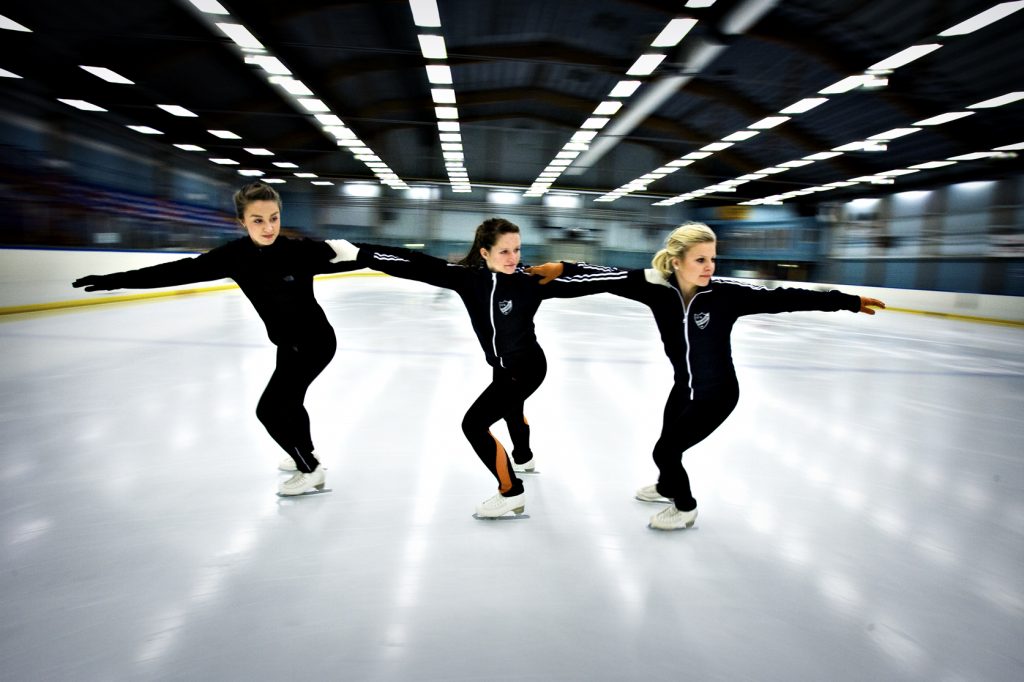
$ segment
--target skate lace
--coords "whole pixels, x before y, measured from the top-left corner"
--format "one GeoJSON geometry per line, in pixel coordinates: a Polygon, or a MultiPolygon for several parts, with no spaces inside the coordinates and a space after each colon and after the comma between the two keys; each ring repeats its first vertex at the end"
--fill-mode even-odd
{"type": "Polygon", "coordinates": [[[285,482],[285,486],[294,486],[304,481],[308,474],[301,472],[295,474],[285,482]]]}

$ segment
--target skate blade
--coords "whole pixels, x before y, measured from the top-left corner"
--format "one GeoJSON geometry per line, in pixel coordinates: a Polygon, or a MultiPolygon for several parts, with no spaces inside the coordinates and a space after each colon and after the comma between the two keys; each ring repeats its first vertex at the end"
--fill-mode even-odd
{"type": "Polygon", "coordinates": [[[656,500],[645,499],[638,496],[634,496],[636,500],[643,502],[661,504],[668,504],[673,501],[669,499],[664,497],[656,500]]]}
{"type": "Polygon", "coordinates": [[[652,530],[663,532],[675,532],[687,530],[697,530],[700,528],[696,526],[694,521],[682,527],[668,529],[662,528],[658,528],[654,526],[649,523],[647,527],[652,530]]]}
{"type": "Polygon", "coordinates": [[[532,469],[534,470],[518,471],[513,470],[517,475],[522,474],[527,475],[531,475],[540,473],[540,470],[536,469],[532,469]]]}
{"type": "Polygon", "coordinates": [[[298,498],[308,496],[313,496],[332,492],[333,489],[329,488],[324,488],[322,489],[316,489],[308,491],[295,495],[288,495],[278,492],[277,495],[280,498],[285,499],[298,498]]]}
{"type": "Polygon", "coordinates": [[[508,514],[496,517],[486,516],[482,516],[474,512],[473,518],[480,520],[491,521],[502,521],[522,519],[528,519],[530,518],[529,514],[521,513],[517,513],[513,515],[508,514]]]}

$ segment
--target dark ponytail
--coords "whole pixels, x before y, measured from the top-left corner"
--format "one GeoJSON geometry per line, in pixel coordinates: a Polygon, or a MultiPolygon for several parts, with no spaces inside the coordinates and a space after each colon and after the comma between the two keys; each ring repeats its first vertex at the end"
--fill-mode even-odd
{"type": "Polygon", "coordinates": [[[482,265],[484,260],[480,253],[481,248],[489,250],[495,245],[501,235],[511,233],[519,234],[519,226],[503,218],[490,218],[479,225],[476,230],[473,244],[464,258],[457,263],[474,267],[482,265]]]}

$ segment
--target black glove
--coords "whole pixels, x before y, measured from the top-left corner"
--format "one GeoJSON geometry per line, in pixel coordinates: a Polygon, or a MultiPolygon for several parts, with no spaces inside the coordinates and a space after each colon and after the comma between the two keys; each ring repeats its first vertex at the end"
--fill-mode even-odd
{"type": "Polygon", "coordinates": [[[76,288],[85,287],[85,291],[89,292],[96,291],[107,291],[122,288],[116,280],[114,275],[90,275],[77,279],[71,285],[76,288]]]}

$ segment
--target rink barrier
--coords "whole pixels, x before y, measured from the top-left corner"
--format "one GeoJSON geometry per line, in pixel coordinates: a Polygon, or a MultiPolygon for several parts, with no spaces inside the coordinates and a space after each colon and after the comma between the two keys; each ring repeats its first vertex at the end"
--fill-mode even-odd
{"type": "MultiPolygon", "coordinates": [[[[144,293],[130,294],[100,295],[89,298],[13,306],[0,306],[0,316],[18,314],[33,313],[107,304],[145,301],[170,297],[201,294],[206,294],[239,289],[236,283],[211,286],[157,291],[153,290],[144,293]]],[[[1024,328],[1024,321],[1011,320],[980,316],[897,307],[884,308],[884,312],[894,312],[978,323],[1024,328]]],[[[352,277],[390,277],[384,273],[370,271],[360,272],[337,273],[317,276],[316,280],[352,277]]]]}
{"type": "MultiPolygon", "coordinates": [[[[130,293],[86,292],[82,289],[71,289],[71,282],[85,274],[124,271],[179,259],[195,252],[135,252],[102,250],[26,249],[0,248],[0,317],[24,313],[73,309],[81,306],[151,300],[185,294],[200,294],[237,289],[237,285],[229,280],[212,281],[200,286],[190,284],[153,290],[135,290],[130,293]]],[[[823,283],[749,280],[769,287],[796,286],[817,289],[836,288],[848,293],[878,298],[886,302],[890,311],[978,323],[1024,327],[1024,297],[885,288],[823,283]]],[[[353,272],[325,273],[316,279],[350,276],[385,276],[368,269],[353,272]]]]}

